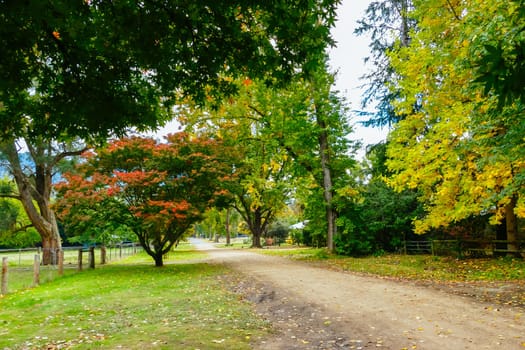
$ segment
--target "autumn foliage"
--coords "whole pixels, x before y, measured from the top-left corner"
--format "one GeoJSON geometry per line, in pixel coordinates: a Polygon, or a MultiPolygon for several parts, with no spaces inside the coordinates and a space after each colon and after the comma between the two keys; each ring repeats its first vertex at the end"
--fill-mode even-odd
{"type": "Polygon", "coordinates": [[[219,141],[203,137],[192,136],[186,133],[178,133],[167,136],[167,142],[162,143],[149,138],[135,137],[116,140],[93,153],[84,155],[85,161],[77,168],[75,173],[64,174],[65,181],[57,185],[58,197],[56,209],[59,216],[69,229],[79,229],[106,225],[110,222],[125,225],[136,234],[145,251],[153,257],[157,266],[163,266],[162,257],[178,242],[192,224],[201,219],[206,209],[217,204],[227,197],[228,193],[221,187],[231,171],[227,162],[221,161],[220,157],[224,149],[219,141]]]}

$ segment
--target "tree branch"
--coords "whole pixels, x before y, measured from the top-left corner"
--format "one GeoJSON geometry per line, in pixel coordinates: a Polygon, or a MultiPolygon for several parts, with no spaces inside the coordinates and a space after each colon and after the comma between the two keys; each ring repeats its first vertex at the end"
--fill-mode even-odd
{"type": "Polygon", "coordinates": [[[447,3],[452,13],[456,20],[461,21],[461,19],[456,12],[453,6],[450,1],[451,0],[446,0],[447,3]]]}
{"type": "Polygon", "coordinates": [[[27,231],[28,228],[33,227],[35,226],[32,224],[28,224],[23,226],[22,226],[12,231],[12,233],[16,233],[24,231],[27,231]]]}
{"type": "Polygon", "coordinates": [[[9,198],[14,199],[21,200],[21,197],[19,195],[9,194],[1,194],[0,192],[0,198],[9,198]]]}
{"type": "Polygon", "coordinates": [[[84,147],[83,149],[74,151],[67,151],[56,155],[53,159],[51,166],[54,167],[58,162],[66,157],[71,156],[76,156],[80,155],[84,152],[90,149],[90,147],[84,147]]]}

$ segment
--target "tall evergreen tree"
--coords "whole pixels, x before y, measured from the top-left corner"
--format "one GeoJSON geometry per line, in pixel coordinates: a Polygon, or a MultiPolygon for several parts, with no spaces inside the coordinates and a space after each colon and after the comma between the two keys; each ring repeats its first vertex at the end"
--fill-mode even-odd
{"type": "Polygon", "coordinates": [[[365,63],[371,64],[371,70],[360,78],[366,88],[363,98],[362,106],[366,107],[375,104],[375,112],[362,112],[361,114],[370,118],[362,124],[367,126],[382,127],[390,127],[403,117],[394,111],[393,102],[398,95],[397,91],[391,87],[390,83],[395,75],[395,72],[391,66],[388,57],[388,52],[392,50],[396,44],[403,46],[409,46],[411,33],[417,23],[408,14],[413,7],[412,0],[379,0],[370,3],[363,18],[358,21],[358,26],[355,30],[356,35],[370,35],[370,42],[369,46],[371,55],[365,58],[365,63]]]}

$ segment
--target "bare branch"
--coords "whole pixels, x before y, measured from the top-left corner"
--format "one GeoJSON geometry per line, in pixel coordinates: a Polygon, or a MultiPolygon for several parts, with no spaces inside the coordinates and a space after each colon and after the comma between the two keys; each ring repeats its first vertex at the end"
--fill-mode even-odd
{"type": "Polygon", "coordinates": [[[66,157],[72,156],[76,156],[80,155],[86,151],[90,149],[90,147],[84,147],[84,148],[79,150],[73,151],[68,151],[60,153],[55,156],[51,165],[51,166],[55,166],[58,162],[66,157]]]}
{"type": "Polygon", "coordinates": [[[456,12],[453,6],[450,1],[451,0],[446,0],[449,7],[456,20],[461,21],[461,19],[456,12]]]}

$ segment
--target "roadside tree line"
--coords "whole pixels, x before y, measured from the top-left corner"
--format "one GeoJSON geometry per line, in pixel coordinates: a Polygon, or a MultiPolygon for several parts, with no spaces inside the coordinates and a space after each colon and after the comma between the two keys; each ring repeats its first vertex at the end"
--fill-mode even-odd
{"type": "MultiPolygon", "coordinates": [[[[200,104],[210,97],[226,97],[235,93],[235,87],[228,78],[243,76],[284,83],[297,73],[304,74],[318,66],[319,57],[331,42],[329,31],[334,22],[336,1],[300,2],[293,6],[283,1],[254,4],[206,2],[178,4],[91,1],[75,2],[62,1],[50,3],[3,2],[0,6],[0,46],[2,53],[0,60],[0,124],[2,130],[0,148],[10,177],[15,185],[1,196],[20,200],[30,223],[36,230],[46,251],[60,250],[61,242],[56,217],[51,207],[53,177],[60,166],[66,166],[70,159],[88,149],[105,143],[107,139],[123,136],[132,128],[139,131],[154,130],[172,118],[177,104],[188,97],[200,104]],[[25,164],[21,159],[22,153],[30,155],[31,161],[25,164]]],[[[50,263],[50,255],[44,255],[43,262],[50,263]]]]}
{"type": "Polygon", "coordinates": [[[524,218],[523,91],[523,7],[520,0],[509,1],[508,6],[497,1],[385,0],[371,3],[356,32],[371,34],[371,71],[363,76],[368,88],[363,104],[377,104],[367,124],[392,128],[386,142],[369,147],[365,161],[357,161],[353,153],[360,145],[347,139],[352,132],[349,107],[333,86],[335,75],[329,71],[324,49],[330,43],[329,30],[335,18],[335,2],[295,7],[279,18],[272,11],[286,4],[239,6],[197,4],[185,14],[151,4],[132,12],[125,4],[118,9],[101,2],[38,8],[19,4],[3,19],[16,24],[21,16],[33,18],[26,30],[2,41],[14,54],[1,59],[24,79],[6,76],[1,108],[6,134],[1,148],[16,187],[2,193],[21,200],[30,223],[36,228],[45,246],[60,247],[55,209],[68,231],[97,238],[115,231],[135,234],[159,267],[163,254],[205,217],[229,230],[233,210],[242,219],[256,248],[273,224],[297,221],[308,223],[296,239],[303,244],[327,246],[330,251],[355,255],[398,250],[404,240],[417,239],[422,234],[435,238],[492,238],[508,241],[507,251],[518,253],[517,241],[523,233],[520,218],[524,218]],[[139,132],[155,128],[174,117],[183,129],[161,141],[131,135],[130,127],[139,132]],[[53,175],[58,169],[63,178],[54,208],[51,204],[53,175]],[[20,158],[22,147],[31,155],[33,170],[30,176],[20,158]],[[107,47],[100,30],[120,45],[107,47]],[[126,31],[124,23],[140,23],[141,30],[126,31]],[[22,40],[38,31],[37,42],[22,40]],[[108,22],[109,15],[118,15],[121,20],[108,22]]]}

